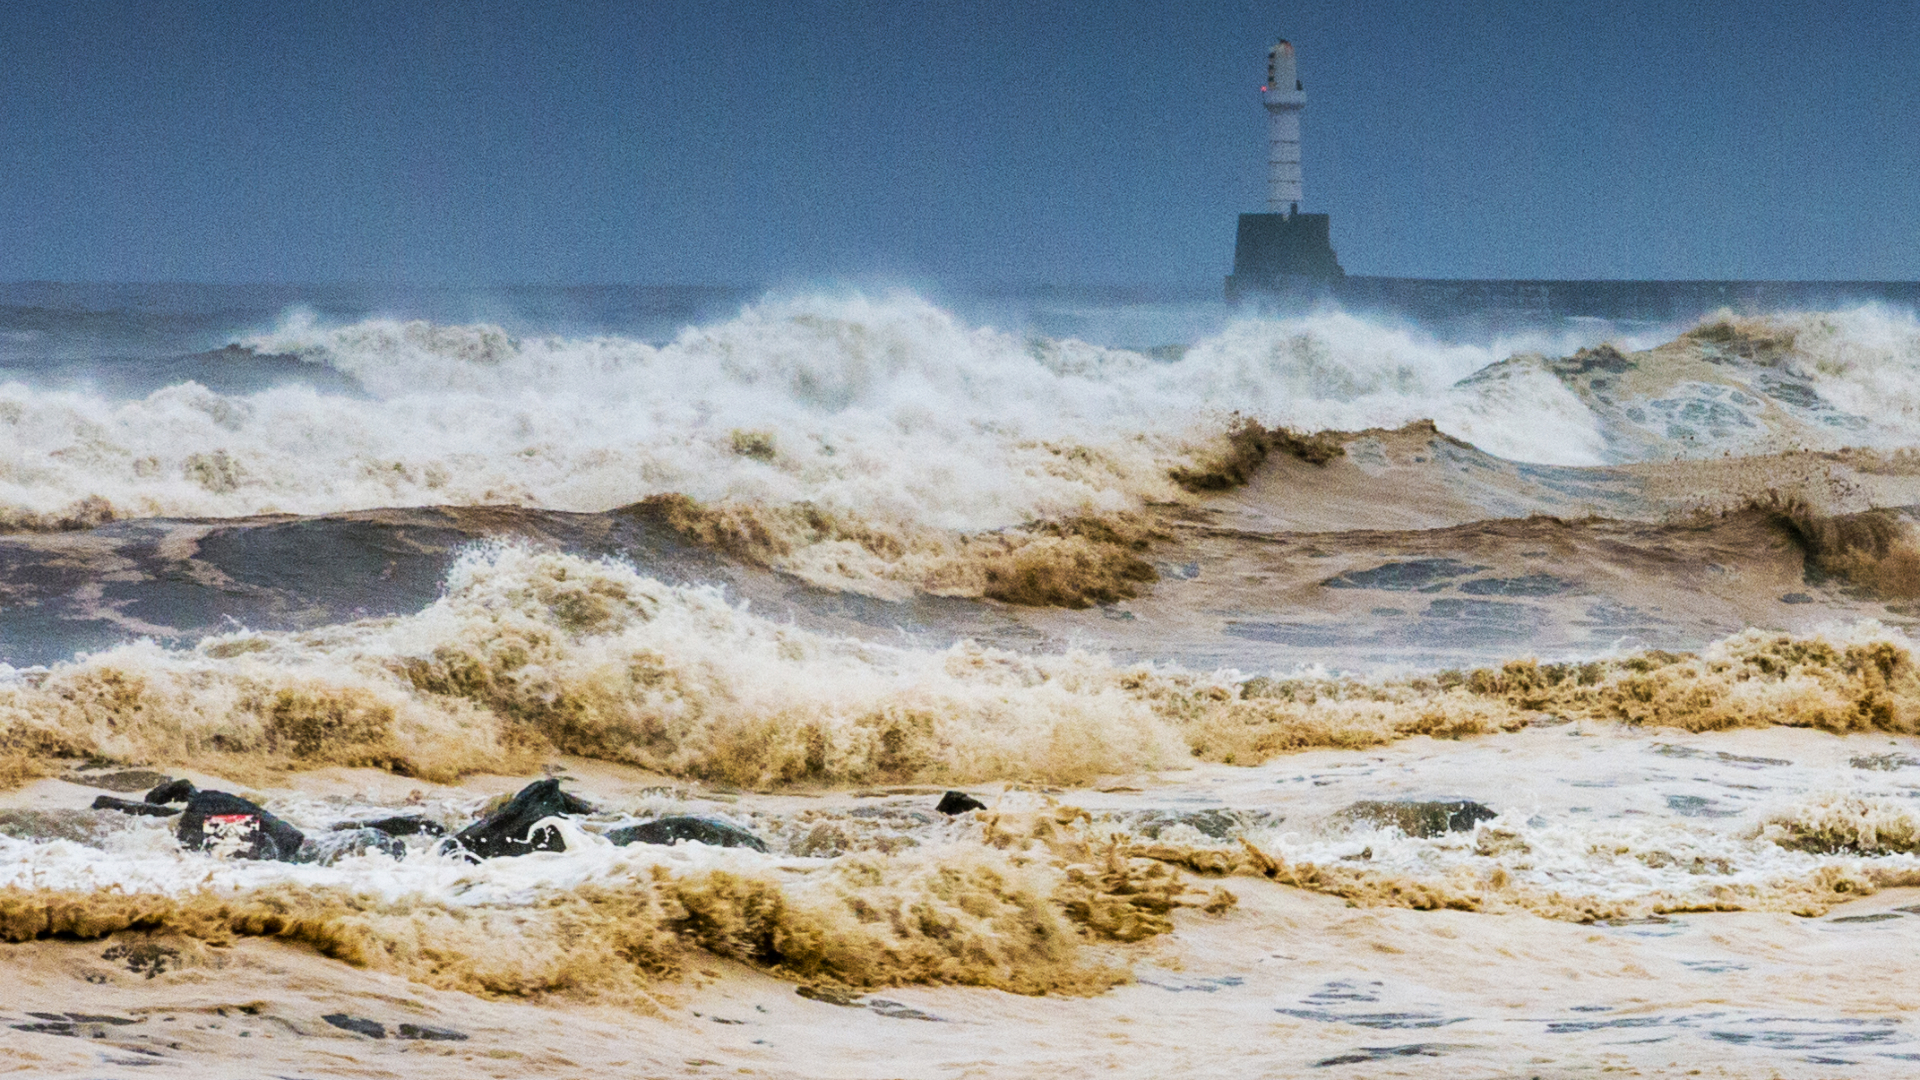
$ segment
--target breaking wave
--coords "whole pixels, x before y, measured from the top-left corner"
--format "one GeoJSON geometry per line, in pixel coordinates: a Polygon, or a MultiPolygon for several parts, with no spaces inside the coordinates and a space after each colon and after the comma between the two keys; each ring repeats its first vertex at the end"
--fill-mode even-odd
{"type": "Polygon", "coordinates": [[[556,751],[758,789],[891,782],[946,783],[1010,780],[1077,784],[1202,760],[1249,766],[1303,747],[1368,747],[1415,735],[1453,737],[1519,729],[1544,718],[1578,718],[1697,731],[1780,725],[1846,732],[1920,733],[1920,673],[1905,635],[1869,622],[1833,635],[1796,636],[1747,631],[1689,655],[1654,651],[1570,665],[1518,660],[1499,668],[1376,681],[1308,674],[1261,676],[1118,663],[1097,653],[1026,654],[962,643],[943,650],[888,646],[805,631],[734,608],[714,588],[665,586],[624,564],[498,544],[469,552],[450,573],[444,597],[416,615],[348,623],[304,633],[229,633],[180,651],[142,642],[0,680],[0,750],[13,755],[13,776],[31,775],[33,763],[88,756],[189,767],[256,780],[320,766],[363,766],[444,781],[479,772],[528,772],[556,751]]]}
{"type": "Polygon", "coordinates": [[[965,326],[949,313],[910,295],[768,302],[658,347],[622,338],[515,337],[494,326],[369,321],[330,328],[299,312],[225,356],[294,356],[358,379],[367,400],[294,385],[228,396],[187,381],[133,401],[9,384],[0,393],[0,515],[18,529],[93,520],[105,506],[113,516],[232,516],[267,513],[316,514],[382,506],[504,503],[596,512],[671,491],[705,502],[797,504],[941,529],[986,530],[1057,515],[1124,510],[1179,494],[1165,474],[1222,438],[1240,414],[1278,428],[1352,430],[1431,417],[1446,430],[1515,460],[1570,464],[1598,462],[1604,443],[1582,403],[1548,372],[1515,369],[1474,384],[1460,381],[1519,352],[1563,353],[1594,341],[1575,333],[1456,345],[1335,312],[1290,319],[1244,320],[1169,357],[965,326]]]}
{"type": "MultiPolygon", "coordinates": [[[[1907,855],[1813,854],[1779,842],[1777,823],[1759,836],[1678,827],[1537,825],[1503,815],[1463,835],[1417,839],[1392,830],[1303,837],[1257,826],[1217,840],[1185,826],[1142,832],[1138,822],[1018,795],[973,818],[907,826],[890,848],[810,854],[686,846],[614,846],[602,833],[625,809],[551,821],[565,835],[565,851],[473,863],[428,853],[352,856],[325,867],[212,859],[180,850],[162,822],[121,818],[91,842],[0,839],[0,941],[95,939],[135,930],[179,948],[262,936],[436,987],[495,997],[606,999],[653,1009],[655,984],[697,967],[702,951],[739,960],[827,993],[913,983],[985,986],[1027,994],[1093,994],[1128,979],[1128,955],[1115,949],[1169,932],[1179,908],[1221,916],[1237,906],[1233,878],[1256,878],[1342,897],[1357,906],[1528,913],[1577,923],[1705,910],[1772,910],[1814,915],[1884,887],[1920,884],[1920,863],[1907,855]],[[1346,853],[1364,840],[1365,862],[1346,853]]],[[[325,820],[325,806],[281,806],[313,828],[325,820]]],[[[837,817],[849,826],[873,822],[871,809],[837,817]]]]}

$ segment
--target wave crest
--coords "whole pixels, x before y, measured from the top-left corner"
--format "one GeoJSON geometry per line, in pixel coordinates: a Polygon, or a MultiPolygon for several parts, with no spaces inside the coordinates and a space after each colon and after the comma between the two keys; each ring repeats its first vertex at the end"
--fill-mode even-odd
{"type": "Polygon", "coordinates": [[[82,499],[104,500],[118,516],[223,517],[264,513],[318,514],[386,506],[505,503],[597,512],[673,491],[706,503],[808,504],[878,520],[970,532],[1043,518],[1120,511],[1181,496],[1166,474],[1223,438],[1239,417],[1305,432],[1390,426],[1427,417],[1518,460],[1580,464],[1599,461],[1581,405],[1550,377],[1514,372],[1487,386],[1454,384],[1516,352],[1571,348],[1585,339],[1527,338],[1455,346],[1337,312],[1279,320],[1249,319],[1167,356],[971,327],[917,296],[771,301],[658,346],[623,338],[518,337],[496,326],[374,320],[331,328],[300,312],[222,357],[291,356],[353,376],[369,393],[363,400],[292,385],[236,396],[181,382],[133,402],[80,392],[0,386],[0,504],[16,517],[56,515],[82,499]],[[1529,419],[1544,410],[1558,419],[1550,428],[1529,419]]]}
{"type": "Polygon", "coordinates": [[[1306,675],[1275,679],[1121,664],[1085,652],[1031,656],[965,643],[942,650],[887,647],[783,626],[729,605],[715,589],[665,586],[622,564],[501,545],[468,553],[453,569],[443,598],[417,615],[347,624],[302,634],[224,634],[187,651],[135,644],[0,682],[0,748],[33,761],[96,755],[251,777],[331,765],[365,765],[440,780],[482,771],[527,771],[555,750],[745,787],[1014,779],[1075,783],[1202,760],[1250,765],[1303,747],[1365,747],[1419,734],[1448,738],[1518,728],[1547,716],[1706,730],[1779,724],[1839,731],[1920,731],[1920,672],[1905,636],[1868,622],[1841,634],[1799,637],[1748,630],[1693,655],[1651,652],[1577,665],[1515,660],[1501,668],[1374,681],[1306,675]]]}

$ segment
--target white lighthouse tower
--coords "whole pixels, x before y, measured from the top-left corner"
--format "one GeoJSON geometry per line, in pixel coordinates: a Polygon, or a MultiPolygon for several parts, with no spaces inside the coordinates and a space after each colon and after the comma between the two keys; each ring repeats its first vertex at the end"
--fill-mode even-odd
{"type": "Polygon", "coordinates": [[[1346,276],[1331,245],[1329,215],[1299,212],[1303,194],[1300,145],[1300,115],[1307,101],[1297,74],[1293,45],[1283,38],[1270,49],[1262,100],[1269,117],[1268,194],[1266,213],[1240,213],[1234,255],[1234,272],[1224,282],[1229,302],[1252,296],[1314,298],[1332,296],[1346,276]]]}
{"type": "Polygon", "coordinates": [[[1268,208],[1271,213],[1297,213],[1303,195],[1300,147],[1300,115],[1306,103],[1303,86],[1297,77],[1293,45],[1283,38],[1269,50],[1266,81],[1262,88],[1264,108],[1268,111],[1270,127],[1268,208]]]}

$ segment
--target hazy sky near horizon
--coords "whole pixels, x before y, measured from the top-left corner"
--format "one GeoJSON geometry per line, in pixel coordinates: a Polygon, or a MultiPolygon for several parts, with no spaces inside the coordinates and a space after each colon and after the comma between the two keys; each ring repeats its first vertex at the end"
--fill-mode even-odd
{"type": "Polygon", "coordinates": [[[1920,279],[1920,4],[1735,2],[1481,3],[1303,0],[1294,3],[808,2],[495,3],[122,2],[9,0],[0,11],[0,280],[277,282],[794,284],[814,280],[1215,284],[1230,267],[1235,213],[1264,209],[1265,120],[1257,95],[1267,47],[1280,35],[1294,40],[1309,101],[1304,122],[1305,210],[1331,213],[1334,243],[1349,274],[1452,277],[1920,279]]]}

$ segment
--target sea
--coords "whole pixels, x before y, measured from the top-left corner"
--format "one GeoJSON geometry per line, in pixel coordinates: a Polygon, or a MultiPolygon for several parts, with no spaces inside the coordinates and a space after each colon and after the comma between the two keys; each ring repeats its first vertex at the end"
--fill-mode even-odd
{"type": "Polygon", "coordinates": [[[1920,680],[1920,314],[1889,302],[1729,307],[1662,321],[1465,310],[1426,320],[1320,300],[1228,306],[1213,289],[860,284],[768,288],[0,284],[0,958],[0,1072],[34,1076],[1529,1077],[1906,1077],[1920,1068],[1920,680]],[[297,853],[200,841],[159,789],[178,781],[245,799],[303,834],[297,853]],[[549,780],[573,800],[524,831],[534,850],[485,856],[455,837],[549,780]]]}

